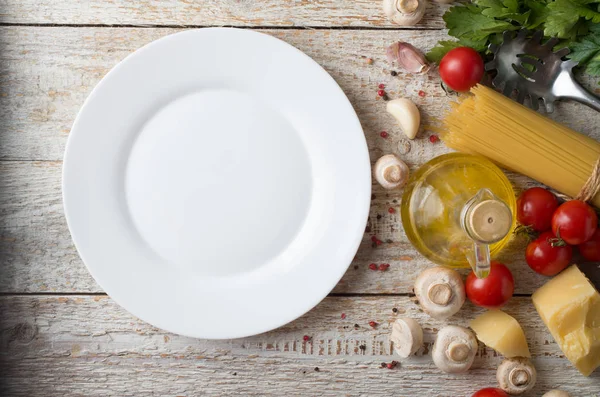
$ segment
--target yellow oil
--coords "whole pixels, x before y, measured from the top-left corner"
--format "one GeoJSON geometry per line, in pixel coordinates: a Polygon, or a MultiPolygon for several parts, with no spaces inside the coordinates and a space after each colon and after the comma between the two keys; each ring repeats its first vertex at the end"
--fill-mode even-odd
{"type": "MultiPolygon", "coordinates": [[[[513,215],[513,229],[515,225],[516,200],[512,186],[503,172],[490,161],[482,157],[459,153],[450,153],[435,158],[424,165],[410,178],[402,198],[401,211],[403,226],[410,241],[425,257],[438,264],[457,268],[470,266],[466,256],[473,250],[473,242],[466,234],[460,224],[460,215],[465,204],[483,188],[487,188],[508,205],[513,215]]],[[[494,257],[507,243],[511,236],[510,232],[504,239],[490,246],[491,256],[494,257]]]]}

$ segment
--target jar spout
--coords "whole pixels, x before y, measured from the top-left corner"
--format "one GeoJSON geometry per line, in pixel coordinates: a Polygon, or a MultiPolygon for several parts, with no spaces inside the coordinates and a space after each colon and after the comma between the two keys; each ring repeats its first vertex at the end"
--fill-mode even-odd
{"type": "Polygon", "coordinates": [[[512,224],[512,212],[506,203],[493,194],[491,190],[486,188],[478,190],[480,191],[466,203],[461,212],[461,226],[467,234],[473,241],[473,250],[466,256],[476,276],[480,278],[486,277],[489,273],[490,269],[490,245],[503,239],[510,231],[512,224]]]}

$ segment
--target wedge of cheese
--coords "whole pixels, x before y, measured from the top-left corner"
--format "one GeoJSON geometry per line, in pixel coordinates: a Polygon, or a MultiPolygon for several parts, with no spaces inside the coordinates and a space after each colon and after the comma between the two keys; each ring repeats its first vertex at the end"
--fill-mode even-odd
{"type": "Polygon", "coordinates": [[[532,298],[536,309],[565,355],[583,375],[588,376],[600,365],[600,294],[577,266],[573,265],[548,282],[534,293],[532,298]]]}
{"type": "Polygon", "coordinates": [[[515,318],[499,310],[490,310],[478,316],[470,322],[470,326],[475,332],[479,340],[496,351],[508,358],[517,357],[531,357],[525,335],[522,328],[515,318]]]}

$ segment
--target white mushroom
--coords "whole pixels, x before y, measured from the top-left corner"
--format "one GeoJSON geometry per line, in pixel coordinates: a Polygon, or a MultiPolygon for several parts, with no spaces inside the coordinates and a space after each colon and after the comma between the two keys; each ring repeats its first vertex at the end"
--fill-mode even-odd
{"type": "Polygon", "coordinates": [[[414,139],[418,132],[420,124],[420,113],[416,105],[411,100],[404,98],[400,98],[389,101],[387,104],[386,111],[396,119],[405,135],[410,139],[414,139]]]}
{"type": "Polygon", "coordinates": [[[405,163],[393,154],[381,156],[376,163],[373,171],[375,179],[386,189],[393,189],[405,185],[409,176],[409,168],[405,163]]]}
{"type": "Polygon", "coordinates": [[[422,18],[425,12],[427,4],[427,0],[383,0],[383,8],[386,15],[393,23],[403,26],[409,26],[416,25],[422,18]]]}
{"type": "Polygon", "coordinates": [[[564,391],[558,390],[555,389],[547,392],[541,397],[570,397],[572,396],[568,393],[564,391]]]}
{"type": "Polygon", "coordinates": [[[498,368],[496,376],[501,389],[512,395],[520,395],[533,388],[536,382],[537,376],[536,370],[532,363],[529,359],[521,357],[515,357],[517,358],[505,359],[498,368]]]}
{"type": "Polygon", "coordinates": [[[478,345],[477,339],[472,331],[463,327],[450,325],[443,328],[438,332],[432,351],[432,358],[436,366],[443,371],[449,373],[462,373],[468,371],[474,360],[478,345]]]}
{"type": "Polygon", "coordinates": [[[408,318],[398,318],[393,324],[390,339],[394,344],[394,350],[401,358],[406,358],[415,353],[423,344],[423,332],[421,327],[414,319],[408,318]]]}
{"type": "Polygon", "coordinates": [[[420,305],[425,312],[435,319],[443,320],[448,318],[458,312],[464,303],[466,298],[464,283],[459,273],[451,269],[440,267],[435,267],[424,270],[418,277],[415,282],[414,291],[420,305]]]}

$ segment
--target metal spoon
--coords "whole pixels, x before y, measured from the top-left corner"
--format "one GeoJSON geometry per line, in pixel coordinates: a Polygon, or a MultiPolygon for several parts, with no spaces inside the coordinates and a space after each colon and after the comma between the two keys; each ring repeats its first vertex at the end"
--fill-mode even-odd
{"type": "Polygon", "coordinates": [[[493,79],[492,86],[503,89],[503,94],[510,97],[515,89],[518,93],[517,100],[522,105],[527,98],[530,107],[537,111],[539,107],[539,101],[543,100],[547,113],[554,112],[554,101],[565,98],[571,99],[587,105],[600,112],[600,99],[583,88],[573,77],[572,68],[577,65],[576,61],[561,59],[571,51],[565,47],[555,52],[551,49],[560,41],[554,37],[542,44],[543,32],[535,31],[531,38],[527,38],[529,31],[522,29],[516,35],[510,31],[504,31],[503,36],[503,43],[499,45],[490,44],[489,49],[494,54],[494,58],[484,66],[487,71],[496,70],[498,75],[493,79]]]}

